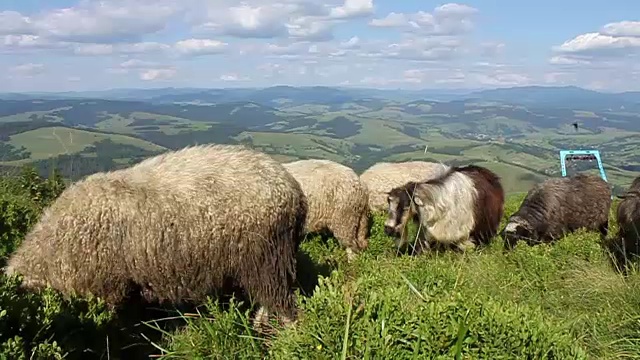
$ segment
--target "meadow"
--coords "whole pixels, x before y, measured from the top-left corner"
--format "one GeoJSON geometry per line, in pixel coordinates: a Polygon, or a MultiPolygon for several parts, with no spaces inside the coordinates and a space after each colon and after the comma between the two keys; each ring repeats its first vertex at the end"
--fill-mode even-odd
{"type": "MultiPolygon", "coordinates": [[[[214,299],[196,308],[144,307],[133,304],[116,314],[106,311],[99,299],[74,299],[67,301],[50,289],[41,294],[29,294],[19,288],[19,279],[0,277],[0,359],[121,359],[151,356],[156,358],[223,359],[579,359],[640,359],[640,273],[632,268],[625,277],[614,269],[607,249],[596,234],[582,231],[567,236],[554,244],[531,246],[521,244],[511,251],[505,251],[500,238],[495,238],[491,245],[466,254],[447,252],[415,256],[397,253],[392,240],[382,232],[383,215],[376,214],[373,220],[369,248],[352,263],[346,262],[346,254],[334,238],[309,235],[303,242],[299,253],[298,298],[300,316],[296,325],[290,328],[276,328],[271,336],[254,333],[250,325],[251,301],[242,297],[214,299]]],[[[0,180],[0,267],[44,209],[64,188],[61,177],[41,178],[33,171],[24,171],[20,176],[0,180]]],[[[503,221],[518,208],[524,194],[516,193],[508,196],[503,221]]],[[[613,203],[611,239],[616,235],[613,203]]]]}

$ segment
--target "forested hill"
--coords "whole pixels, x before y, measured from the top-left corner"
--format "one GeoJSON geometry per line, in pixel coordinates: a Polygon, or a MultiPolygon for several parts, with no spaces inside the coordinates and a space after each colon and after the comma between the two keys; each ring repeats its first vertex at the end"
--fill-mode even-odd
{"type": "MultiPolygon", "coordinates": [[[[160,152],[200,143],[244,143],[266,152],[283,161],[301,158],[326,158],[341,162],[360,172],[378,161],[398,161],[421,159],[452,164],[476,163],[493,169],[503,177],[508,192],[526,191],[532,184],[548,176],[558,176],[560,171],[558,150],[563,149],[598,149],[602,154],[608,177],[618,190],[630,183],[638,169],[640,132],[640,93],[607,94],[573,87],[527,87],[466,92],[412,91],[316,87],[299,88],[286,86],[277,86],[264,89],[188,89],[116,90],[90,93],[0,94],[0,165],[6,172],[26,163],[33,163],[44,176],[54,167],[60,168],[65,177],[76,179],[93,172],[121,167],[160,152]]],[[[596,169],[595,163],[571,164],[570,171],[596,169]]]]}

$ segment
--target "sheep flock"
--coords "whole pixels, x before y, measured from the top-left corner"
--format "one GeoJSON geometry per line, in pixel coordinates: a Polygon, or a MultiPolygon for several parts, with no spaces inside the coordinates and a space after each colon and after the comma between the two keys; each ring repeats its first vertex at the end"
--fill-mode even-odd
{"type": "MultiPolygon", "coordinates": [[[[133,291],[145,299],[171,302],[201,301],[208,295],[220,294],[232,286],[239,286],[261,305],[254,317],[254,326],[259,327],[273,312],[284,325],[294,323],[297,317],[293,286],[296,281],[296,251],[307,232],[331,232],[347,252],[349,262],[367,248],[371,213],[377,211],[386,211],[385,233],[396,238],[398,248],[408,245],[407,226],[413,221],[419,228],[415,249],[418,254],[439,246],[465,252],[487,244],[499,235],[510,249],[521,239],[527,244],[555,241],[565,234],[584,228],[607,233],[612,194],[609,185],[597,176],[580,174],[572,177],[548,179],[532,188],[516,213],[509,218],[504,229],[498,230],[504,211],[505,194],[499,177],[490,170],[476,165],[455,166],[419,161],[375,164],[359,176],[347,166],[328,160],[311,159],[282,164],[268,155],[241,145],[197,145],[151,157],[129,168],[93,174],[69,186],[44,213],[9,259],[4,270],[6,275],[22,275],[24,287],[36,290],[49,286],[68,296],[75,294],[100,296],[115,309],[133,291]]],[[[624,230],[620,243],[629,247],[638,241],[630,229],[640,222],[640,180],[635,180],[617,214],[624,230]]]]}

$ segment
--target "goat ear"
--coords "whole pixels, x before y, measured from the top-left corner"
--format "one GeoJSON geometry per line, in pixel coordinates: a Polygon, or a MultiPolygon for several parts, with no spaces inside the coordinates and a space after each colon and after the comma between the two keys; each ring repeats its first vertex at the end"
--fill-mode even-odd
{"type": "Polygon", "coordinates": [[[418,206],[422,207],[424,204],[424,202],[418,197],[414,195],[413,200],[414,203],[418,206]]]}

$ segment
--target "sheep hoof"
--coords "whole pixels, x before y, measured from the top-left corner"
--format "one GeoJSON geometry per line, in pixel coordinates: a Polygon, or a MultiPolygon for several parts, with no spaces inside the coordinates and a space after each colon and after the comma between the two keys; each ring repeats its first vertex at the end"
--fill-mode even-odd
{"type": "MultiPolygon", "coordinates": [[[[270,315],[268,311],[262,306],[261,306],[256,313],[254,317],[253,324],[253,329],[258,333],[264,335],[274,335],[276,332],[276,327],[272,326],[269,322],[270,315]]],[[[281,315],[277,317],[278,324],[284,328],[289,328],[294,327],[297,321],[292,319],[287,316],[281,315]]]]}
{"type": "Polygon", "coordinates": [[[296,323],[296,321],[286,316],[280,316],[279,319],[280,324],[284,326],[282,327],[289,328],[294,327],[296,323]]]}
{"type": "Polygon", "coordinates": [[[265,306],[261,306],[257,311],[254,317],[253,324],[252,323],[254,330],[255,330],[259,333],[263,332],[266,326],[268,326],[269,317],[269,313],[268,312],[264,307],[265,306]]]}
{"type": "Polygon", "coordinates": [[[475,249],[476,246],[474,242],[470,239],[469,239],[462,242],[457,245],[459,250],[463,252],[471,251],[471,250],[475,249]]]}
{"type": "Polygon", "coordinates": [[[357,255],[354,251],[354,250],[350,248],[346,248],[347,261],[350,263],[354,261],[357,255]]]}

